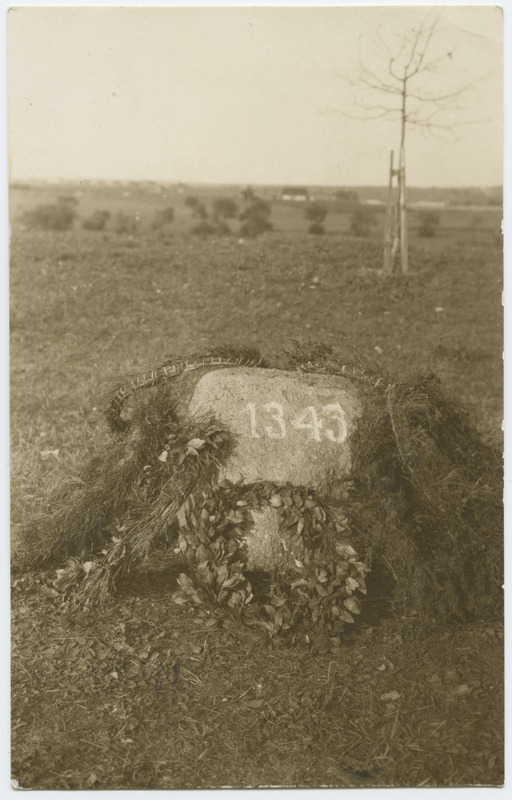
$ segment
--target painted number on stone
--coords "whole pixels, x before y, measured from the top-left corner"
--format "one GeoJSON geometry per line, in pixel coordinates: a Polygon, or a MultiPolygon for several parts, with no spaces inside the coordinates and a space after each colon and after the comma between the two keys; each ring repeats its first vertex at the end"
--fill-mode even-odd
{"type": "Polygon", "coordinates": [[[330,404],[322,407],[319,415],[315,406],[307,406],[287,421],[282,403],[274,402],[264,404],[258,408],[255,403],[249,402],[241,413],[249,413],[251,438],[261,438],[263,434],[272,439],[284,439],[287,435],[287,424],[297,431],[309,431],[309,439],[318,442],[322,441],[322,435],[329,440],[336,443],[343,443],[347,437],[347,429],[345,415],[339,403],[330,404]]]}

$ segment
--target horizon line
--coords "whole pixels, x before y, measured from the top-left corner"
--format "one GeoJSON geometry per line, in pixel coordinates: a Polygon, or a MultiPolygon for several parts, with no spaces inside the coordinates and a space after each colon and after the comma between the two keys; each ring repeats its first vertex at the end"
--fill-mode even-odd
{"type": "MultiPolygon", "coordinates": [[[[206,181],[194,180],[190,181],[175,179],[160,180],[149,178],[145,178],[73,177],[19,177],[14,179],[9,179],[8,183],[9,187],[17,183],[88,183],[92,182],[111,183],[149,183],[165,186],[229,186],[238,187],[242,186],[249,187],[280,187],[337,188],[387,188],[388,182],[376,183],[315,183],[293,182],[261,182],[241,181],[237,182],[229,181],[206,181]]],[[[432,184],[424,185],[410,184],[407,189],[503,189],[503,182],[494,184],[456,184],[444,185],[432,184]]]]}

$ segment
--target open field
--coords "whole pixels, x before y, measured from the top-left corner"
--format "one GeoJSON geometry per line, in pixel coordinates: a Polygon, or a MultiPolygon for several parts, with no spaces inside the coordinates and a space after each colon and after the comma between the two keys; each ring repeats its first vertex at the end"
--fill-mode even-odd
{"type": "MultiPolygon", "coordinates": [[[[13,777],[26,789],[186,788],[232,786],[342,786],[499,785],[503,779],[503,652],[501,627],[496,621],[419,631],[413,617],[381,617],[372,604],[342,646],[340,656],[314,654],[303,645],[270,647],[266,635],[231,618],[214,630],[192,620],[192,614],[170,602],[178,573],[170,561],[156,559],[120,590],[113,603],[96,613],[66,613],[46,592],[42,575],[13,574],[13,777]]],[[[82,219],[99,208],[140,217],[134,234],[84,230],[78,220],[69,232],[36,231],[20,224],[23,210],[57,198],[54,187],[12,192],[11,303],[12,506],[14,554],[19,530],[43,502],[45,488],[73,471],[107,434],[100,412],[105,392],[120,376],[161,362],[167,355],[204,350],[211,343],[231,340],[277,352],[294,337],[303,336],[350,350],[354,345],[401,379],[433,369],[451,395],[464,403],[486,442],[501,448],[502,390],[502,341],[500,209],[441,209],[438,235],[427,239],[416,236],[418,210],[411,215],[411,276],[382,280],[374,271],[381,266],[382,212],[367,238],[350,234],[350,210],[330,207],[324,236],[309,235],[303,209],[278,202],[272,204],[273,231],[251,241],[235,235],[201,240],[189,233],[194,221],[182,197],[93,188],[78,197],[77,211],[82,219]],[[156,209],[173,206],[175,221],[164,229],[150,229],[156,209]]]]}

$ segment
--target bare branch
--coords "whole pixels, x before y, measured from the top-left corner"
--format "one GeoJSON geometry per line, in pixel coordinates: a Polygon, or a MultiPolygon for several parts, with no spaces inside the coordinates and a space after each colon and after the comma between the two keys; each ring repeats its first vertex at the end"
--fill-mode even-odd
{"type": "Polygon", "coordinates": [[[423,72],[436,73],[440,64],[448,58],[452,59],[455,51],[454,49],[451,50],[436,58],[423,65],[423,67],[417,72],[423,72]]]}
{"type": "Polygon", "coordinates": [[[365,83],[370,88],[380,91],[386,91],[395,92],[400,91],[398,87],[383,80],[378,73],[367,68],[362,62],[361,58],[361,54],[359,51],[359,80],[365,83]]]}
{"type": "Polygon", "coordinates": [[[399,51],[393,55],[393,53],[382,35],[382,31],[380,27],[377,32],[377,36],[379,40],[384,47],[389,58],[388,67],[388,71],[392,77],[399,81],[403,81],[403,76],[395,73],[394,68],[395,63],[399,60],[402,55],[404,51],[407,43],[403,41],[399,51]]]}
{"type": "MultiPolygon", "coordinates": [[[[374,54],[381,60],[365,62],[359,52],[359,66],[357,84],[359,91],[354,98],[357,107],[354,114],[344,112],[343,117],[354,120],[390,122],[400,127],[400,149],[405,163],[405,143],[408,130],[415,129],[445,141],[454,138],[454,131],[463,126],[477,123],[483,120],[464,120],[461,113],[464,109],[463,96],[488,76],[480,77],[476,80],[456,83],[452,80],[443,85],[437,77],[453,58],[454,50],[442,51],[433,47],[434,38],[443,9],[427,14],[411,33],[400,37],[385,38],[380,29],[377,33],[374,54]]],[[[406,225],[405,216],[401,224],[406,225]]]]}
{"type": "Polygon", "coordinates": [[[406,119],[408,124],[414,127],[422,127],[430,130],[434,129],[443,130],[450,130],[468,125],[479,124],[490,121],[489,119],[469,120],[451,121],[448,123],[436,122],[430,121],[431,117],[421,119],[415,116],[411,116],[406,119]]]}
{"type": "Polygon", "coordinates": [[[367,114],[360,116],[351,114],[345,111],[340,112],[341,115],[350,119],[364,121],[374,120],[378,119],[382,119],[388,117],[394,113],[398,114],[394,119],[390,119],[390,121],[398,121],[401,117],[401,109],[386,109],[380,113],[374,114],[367,114]]]}
{"type": "Polygon", "coordinates": [[[381,81],[379,86],[379,81],[378,77],[369,73],[371,76],[371,80],[361,75],[359,79],[361,83],[362,83],[369,88],[378,91],[385,92],[393,94],[401,94],[401,88],[385,84],[381,81]],[[372,80],[377,81],[373,84],[372,80]]]}
{"type": "Polygon", "coordinates": [[[422,68],[423,62],[430,46],[431,41],[440,18],[442,11],[442,9],[436,16],[433,22],[429,27],[425,27],[426,18],[421,24],[416,35],[410,61],[406,68],[406,72],[408,79],[419,73],[422,68]],[[426,40],[420,52],[419,51],[418,61],[413,71],[409,73],[409,67],[412,65],[415,53],[418,48],[422,34],[426,32],[427,34],[426,40]]]}
{"type": "Polygon", "coordinates": [[[361,108],[370,111],[378,110],[391,112],[395,111],[401,113],[402,110],[401,107],[392,107],[386,106],[382,104],[367,104],[356,100],[357,105],[361,108]]]}
{"type": "Polygon", "coordinates": [[[437,103],[447,101],[459,97],[470,89],[472,88],[486,79],[486,77],[482,77],[469,82],[466,84],[451,92],[441,95],[426,95],[428,94],[421,95],[409,90],[407,94],[411,98],[423,102],[428,103],[432,102],[437,103]]]}

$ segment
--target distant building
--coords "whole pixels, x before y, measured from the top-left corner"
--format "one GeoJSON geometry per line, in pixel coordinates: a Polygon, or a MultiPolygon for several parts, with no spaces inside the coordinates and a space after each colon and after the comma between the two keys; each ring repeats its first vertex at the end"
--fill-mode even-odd
{"type": "Polygon", "coordinates": [[[421,201],[408,202],[407,205],[410,208],[425,208],[438,209],[445,208],[449,205],[447,202],[443,201],[419,200],[421,201]]]}
{"type": "Polygon", "coordinates": [[[281,200],[286,201],[291,201],[306,202],[311,199],[308,192],[307,188],[303,187],[285,187],[281,194],[281,200]]]}

